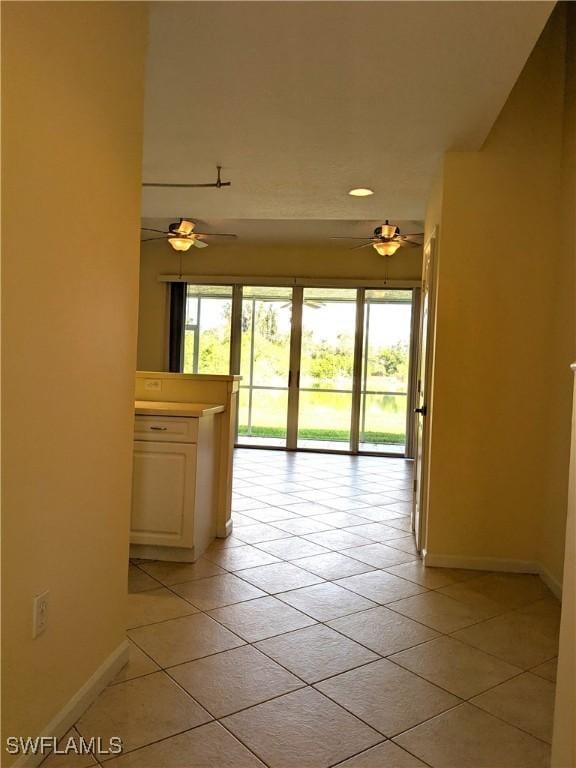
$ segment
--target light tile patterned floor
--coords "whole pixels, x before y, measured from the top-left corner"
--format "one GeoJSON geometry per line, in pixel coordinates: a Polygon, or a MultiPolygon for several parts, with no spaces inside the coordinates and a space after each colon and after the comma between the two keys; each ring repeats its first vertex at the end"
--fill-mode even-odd
{"type": "MultiPolygon", "coordinates": [[[[411,462],[400,459],[303,454],[244,449],[236,451],[233,536],[215,543],[195,565],[140,562],[131,565],[128,628],[131,661],[76,725],[75,737],[121,735],[127,752],[120,758],[101,755],[98,760],[109,768],[414,768],[542,768],[547,765],[551,732],[559,605],[536,576],[422,568],[410,535],[411,462]]],[[[93,758],[51,757],[44,763],[50,768],[95,765],[93,758]]]]}

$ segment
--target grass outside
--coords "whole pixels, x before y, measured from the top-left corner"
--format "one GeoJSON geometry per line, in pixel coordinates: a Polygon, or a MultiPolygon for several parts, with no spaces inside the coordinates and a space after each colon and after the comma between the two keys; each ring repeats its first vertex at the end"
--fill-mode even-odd
{"type": "MultiPolygon", "coordinates": [[[[349,442],[350,434],[348,430],[326,429],[310,429],[305,428],[298,431],[298,436],[303,439],[349,442]]],[[[281,427],[252,426],[250,431],[247,425],[239,425],[238,434],[242,436],[282,438],[286,438],[286,429],[281,427]]],[[[365,432],[361,441],[373,444],[387,444],[402,445],[405,441],[405,434],[401,433],[383,432],[365,432]]]]}
{"type": "MultiPolygon", "coordinates": [[[[299,437],[303,439],[347,442],[349,438],[350,423],[351,393],[309,392],[300,393],[299,420],[299,437]]],[[[252,428],[248,431],[248,388],[241,386],[239,409],[239,436],[282,438],[286,436],[286,426],[288,395],[286,390],[254,390],[252,405],[252,428]]],[[[364,430],[360,442],[400,445],[405,444],[406,414],[406,396],[374,396],[370,395],[366,397],[364,430]]]]}

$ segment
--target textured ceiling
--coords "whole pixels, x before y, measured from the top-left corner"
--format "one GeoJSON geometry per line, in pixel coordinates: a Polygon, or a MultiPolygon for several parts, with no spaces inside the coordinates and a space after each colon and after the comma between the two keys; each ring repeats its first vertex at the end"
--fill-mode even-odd
{"type": "Polygon", "coordinates": [[[478,150],[503,105],[554,5],[548,2],[161,2],[152,4],[145,112],[144,181],[201,182],[214,180],[216,164],[224,166],[223,176],[232,180],[231,188],[195,190],[144,188],[142,216],[157,218],[188,216],[216,224],[224,220],[319,220],[319,230],[326,231],[322,222],[338,219],[348,222],[394,220],[422,220],[430,184],[444,150],[478,150]],[[357,199],[345,194],[350,187],[372,186],[375,196],[357,199]]]}

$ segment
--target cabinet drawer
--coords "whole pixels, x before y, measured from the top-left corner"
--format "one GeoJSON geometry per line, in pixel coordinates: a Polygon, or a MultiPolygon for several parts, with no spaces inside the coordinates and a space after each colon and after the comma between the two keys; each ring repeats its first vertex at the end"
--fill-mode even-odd
{"type": "Polygon", "coordinates": [[[178,417],[163,417],[135,415],[134,438],[137,440],[151,440],[158,441],[196,443],[198,436],[198,419],[191,417],[182,418],[178,417]]]}

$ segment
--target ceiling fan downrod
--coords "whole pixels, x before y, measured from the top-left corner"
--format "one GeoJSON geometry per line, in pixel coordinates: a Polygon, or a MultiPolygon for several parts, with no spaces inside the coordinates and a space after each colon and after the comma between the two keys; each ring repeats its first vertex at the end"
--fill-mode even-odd
{"type": "Polygon", "coordinates": [[[231,181],[222,181],[221,174],[222,166],[217,165],[217,178],[215,182],[207,183],[192,183],[188,184],[184,183],[173,183],[151,182],[143,182],[142,187],[155,187],[178,188],[219,188],[231,186],[231,181]]]}

